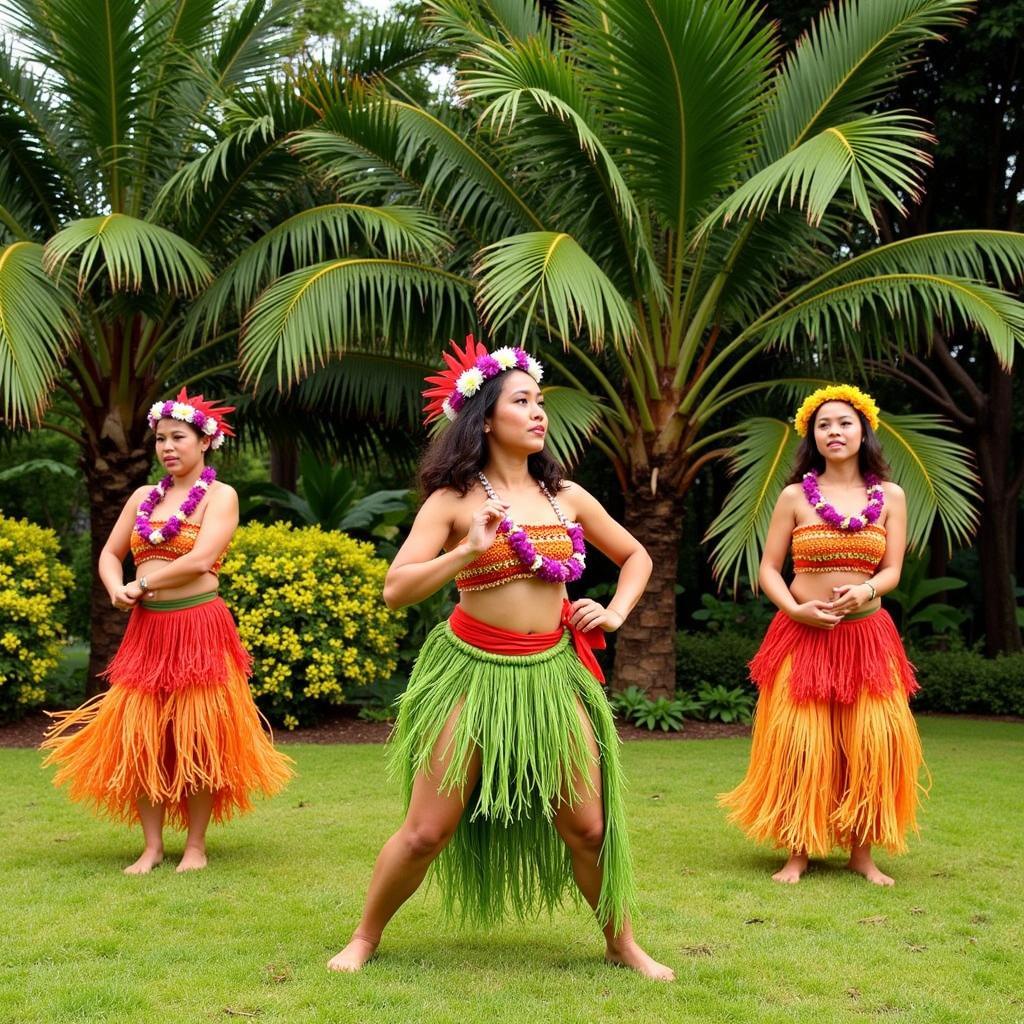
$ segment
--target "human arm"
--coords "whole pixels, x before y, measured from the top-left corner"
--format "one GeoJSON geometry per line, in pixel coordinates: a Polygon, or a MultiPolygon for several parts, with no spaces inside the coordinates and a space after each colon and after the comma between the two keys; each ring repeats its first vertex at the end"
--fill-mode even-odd
{"type": "Polygon", "coordinates": [[[606,607],[587,597],[573,602],[570,622],[572,626],[585,631],[596,628],[609,632],[619,629],[643,595],[653,567],[652,560],[643,545],[627,530],[612,518],[599,501],[577,484],[570,484],[563,493],[571,503],[575,520],[581,525],[588,540],[618,566],[620,571],[614,596],[606,607]]]}
{"type": "Polygon", "coordinates": [[[451,495],[440,490],[429,496],[417,514],[408,537],[399,550],[386,575],[383,591],[384,600],[389,608],[396,609],[417,603],[432,595],[489,548],[495,537],[498,526],[508,509],[508,504],[492,499],[485,500],[474,514],[465,541],[450,551],[439,553],[450,536],[454,522],[454,509],[451,495]]]}
{"type": "Polygon", "coordinates": [[[905,492],[897,485],[887,481],[883,486],[888,511],[885,522],[886,540],[885,553],[874,574],[869,580],[840,586],[834,589],[833,609],[841,614],[848,614],[856,611],[869,602],[895,589],[899,585],[906,548],[907,514],[905,492]]]}
{"type": "Polygon", "coordinates": [[[239,521],[239,508],[237,495],[234,489],[224,483],[208,491],[203,521],[194,545],[188,553],[154,568],[138,570],[136,579],[126,587],[126,591],[138,599],[143,593],[138,582],[139,578],[145,577],[148,591],[185,585],[208,573],[229,544],[239,521]]]}
{"type": "Polygon", "coordinates": [[[796,524],[796,502],[803,496],[799,485],[790,485],[784,489],[776,503],[770,522],[760,565],[758,579],[760,587],[773,604],[792,619],[801,623],[827,629],[834,627],[841,619],[826,601],[816,600],[801,603],[796,600],[782,575],[782,571],[790,546],[793,530],[796,524]]]}
{"type": "Polygon", "coordinates": [[[112,605],[122,611],[129,611],[134,605],[139,597],[130,595],[125,585],[123,563],[130,549],[131,534],[136,518],[138,505],[148,491],[147,487],[137,488],[125,504],[101,551],[98,562],[98,574],[111,600],[112,605]]]}

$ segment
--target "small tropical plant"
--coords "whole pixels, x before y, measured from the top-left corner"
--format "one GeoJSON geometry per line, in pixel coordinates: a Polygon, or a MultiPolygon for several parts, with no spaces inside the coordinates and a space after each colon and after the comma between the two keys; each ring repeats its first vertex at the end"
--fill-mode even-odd
{"type": "Polygon", "coordinates": [[[718,720],[725,723],[737,722],[747,724],[752,720],[756,697],[750,688],[739,687],[728,688],[721,684],[704,684],[697,690],[697,698],[701,705],[704,718],[709,721],[718,720]]]}
{"type": "Polygon", "coordinates": [[[905,560],[899,586],[888,593],[885,600],[895,605],[901,633],[912,638],[918,638],[926,630],[936,634],[947,634],[956,632],[968,617],[964,612],[944,602],[933,601],[936,595],[965,588],[968,584],[963,580],[950,576],[928,577],[928,553],[926,549],[919,554],[909,556],[905,560]]]}

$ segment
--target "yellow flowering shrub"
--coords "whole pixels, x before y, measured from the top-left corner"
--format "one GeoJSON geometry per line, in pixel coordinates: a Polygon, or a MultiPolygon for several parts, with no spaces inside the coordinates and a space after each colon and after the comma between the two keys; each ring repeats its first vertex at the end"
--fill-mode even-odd
{"type": "Polygon", "coordinates": [[[220,592],[236,617],[242,641],[255,660],[251,688],[258,703],[272,719],[290,728],[314,719],[326,706],[342,704],[349,689],[388,679],[396,669],[398,644],[405,631],[405,611],[390,611],[381,596],[387,563],[376,556],[372,544],[355,540],[340,531],[323,531],[319,527],[293,528],[290,523],[256,524],[239,527],[220,574],[220,592]]]}
{"type": "Polygon", "coordinates": [[[44,700],[44,680],[57,666],[64,636],[61,605],[73,585],[73,574],[59,559],[58,539],[54,531],[23,520],[8,518],[0,514],[0,720],[11,719],[44,700]]]}

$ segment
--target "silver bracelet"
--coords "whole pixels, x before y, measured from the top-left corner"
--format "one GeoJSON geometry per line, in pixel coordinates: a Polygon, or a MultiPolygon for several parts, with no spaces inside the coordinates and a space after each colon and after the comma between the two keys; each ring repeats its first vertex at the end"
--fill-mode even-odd
{"type": "Polygon", "coordinates": [[[871,592],[870,596],[870,600],[874,600],[877,596],[877,592],[873,584],[868,581],[865,581],[865,585],[867,585],[871,592]]]}

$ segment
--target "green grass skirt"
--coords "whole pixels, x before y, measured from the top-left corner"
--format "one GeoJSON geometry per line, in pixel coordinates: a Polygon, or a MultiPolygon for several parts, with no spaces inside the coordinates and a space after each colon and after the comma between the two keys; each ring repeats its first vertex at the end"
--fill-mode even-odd
{"type": "Polygon", "coordinates": [[[610,920],[618,928],[635,903],[635,887],[624,816],[624,783],[613,716],[602,686],[579,661],[567,631],[552,649],[523,657],[493,654],[464,643],[442,622],[430,632],[419,655],[407,690],[400,699],[398,719],[389,747],[391,768],[401,779],[408,804],[415,776],[427,769],[441,729],[460,705],[448,769],[439,783],[439,791],[451,791],[465,784],[469,757],[476,746],[481,752],[481,776],[454,836],[431,868],[449,913],[471,923],[492,924],[512,915],[521,918],[558,907],[568,893],[578,898],[569,853],[551,822],[562,795],[574,804],[590,792],[571,793],[569,783],[575,777],[589,778],[590,754],[577,709],[579,701],[589,718],[600,753],[605,825],[601,855],[603,878],[597,914],[602,926],[610,920]]]}

